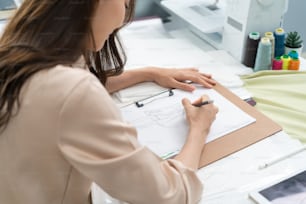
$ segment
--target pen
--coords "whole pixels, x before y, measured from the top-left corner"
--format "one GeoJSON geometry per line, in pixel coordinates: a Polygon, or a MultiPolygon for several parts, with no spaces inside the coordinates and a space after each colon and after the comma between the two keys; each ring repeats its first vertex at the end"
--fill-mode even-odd
{"type": "Polygon", "coordinates": [[[208,101],[204,101],[198,104],[192,104],[197,107],[201,107],[201,106],[210,104],[214,102],[213,100],[206,100],[208,101]]]}
{"type": "Polygon", "coordinates": [[[303,146],[295,150],[293,150],[293,151],[274,159],[259,166],[259,169],[263,169],[268,167],[283,160],[288,158],[305,150],[306,150],[306,145],[303,146]]]}
{"type": "Polygon", "coordinates": [[[169,159],[175,156],[179,153],[179,150],[175,150],[175,151],[167,153],[161,156],[162,160],[163,158],[164,160],[169,159]]]}

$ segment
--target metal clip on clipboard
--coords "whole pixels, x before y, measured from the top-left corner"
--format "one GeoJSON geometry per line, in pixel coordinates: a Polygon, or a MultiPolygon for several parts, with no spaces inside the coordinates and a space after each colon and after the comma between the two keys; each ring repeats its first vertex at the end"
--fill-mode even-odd
{"type": "Polygon", "coordinates": [[[157,99],[164,97],[169,97],[174,95],[174,93],[172,89],[168,89],[168,90],[163,91],[159,93],[148,97],[137,101],[136,100],[135,105],[139,108],[144,106],[144,105],[149,103],[157,99]],[[167,93],[169,94],[164,96],[165,93],[167,93]]]}

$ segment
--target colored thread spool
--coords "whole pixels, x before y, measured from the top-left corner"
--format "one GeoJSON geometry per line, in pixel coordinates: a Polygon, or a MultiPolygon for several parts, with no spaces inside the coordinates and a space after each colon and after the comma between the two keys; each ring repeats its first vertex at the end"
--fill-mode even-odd
{"type": "Polygon", "coordinates": [[[268,37],[262,37],[259,43],[258,49],[257,51],[256,58],[255,62],[254,71],[269,70],[271,69],[271,61],[272,63],[271,54],[271,43],[268,37]]]}
{"type": "Polygon", "coordinates": [[[288,69],[291,70],[299,70],[300,64],[300,60],[297,58],[293,58],[290,60],[289,67],[288,69]]]}
{"type": "Polygon", "coordinates": [[[281,57],[283,64],[282,69],[284,70],[288,70],[290,61],[292,59],[287,55],[282,55],[281,57]]]}
{"type": "Polygon", "coordinates": [[[275,43],[275,50],[274,55],[275,57],[279,57],[283,55],[285,52],[285,32],[283,28],[278,28],[274,31],[275,43]]]}
{"type": "Polygon", "coordinates": [[[253,68],[255,63],[256,55],[258,47],[258,46],[260,39],[260,33],[258,32],[250,32],[248,36],[246,45],[244,57],[243,64],[249,67],[253,68]]]}
{"type": "Polygon", "coordinates": [[[299,55],[297,51],[293,50],[291,51],[290,51],[288,55],[292,58],[298,59],[299,57],[299,55]]]}
{"type": "Polygon", "coordinates": [[[272,70],[282,70],[283,61],[282,61],[281,57],[277,57],[273,59],[272,64],[272,70]]]}
{"type": "Polygon", "coordinates": [[[271,32],[266,32],[265,35],[265,37],[269,38],[269,39],[271,43],[271,59],[275,58],[274,57],[275,49],[275,41],[274,34],[271,32]]]}

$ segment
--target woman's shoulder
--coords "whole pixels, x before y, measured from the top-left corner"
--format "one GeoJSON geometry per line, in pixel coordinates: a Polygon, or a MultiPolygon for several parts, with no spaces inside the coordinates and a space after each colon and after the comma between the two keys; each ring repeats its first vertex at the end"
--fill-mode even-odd
{"type": "Polygon", "coordinates": [[[46,73],[40,73],[42,74],[46,74],[46,77],[50,78],[54,78],[59,80],[63,80],[67,82],[72,82],[76,81],[93,76],[91,72],[88,70],[84,68],[73,67],[69,66],[62,65],[58,65],[46,71],[46,73]]]}
{"type": "Polygon", "coordinates": [[[80,88],[83,86],[99,86],[100,91],[106,93],[104,87],[94,75],[85,69],[71,67],[67,66],[59,65],[52,68],[45,70],[43,70],[35,74],[26,85],[23,91],[24,95],[23,96],[27,98],[29,97],[34,98],[43,98],[46,100],[54,101],[54,100],[59,102],[65,99],[73,90],[77,89],[82,90],[87,90],[84,88],[80,88]]]}
{"type": "Polygon", "coordinates": [[[40,72],[33,78],[34,82],[39,83],[42,85],[56,87],[61,87],[61,89],[68,88],[68,89],[73,87],[77,85],[81,82],[85,80],[94,80],[98,81],[98,79],[89,71],[85,69],[67,66],[62,65],[58,65],[54,67],[40,72]]]}

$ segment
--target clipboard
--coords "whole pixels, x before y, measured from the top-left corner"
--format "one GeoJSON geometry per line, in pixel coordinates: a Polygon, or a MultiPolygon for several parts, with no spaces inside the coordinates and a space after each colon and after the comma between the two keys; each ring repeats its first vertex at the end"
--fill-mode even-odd
{"type": "Polygon", "coordinates": [[[200,168],[206,166],[211,163],[227,156],[251,145],[278,132],[282,130],[282,127],[250,105],[231,92],[231,91],[221,85],[222,84],[217,83],[213,88],[215,90],[244,111],[248,114],[255,118],[256,118],[256,122],[242,128],[231,133],[227,134],[222,137],[212,141],[206,144],[202,152],[200,163],[200,168]]]}

